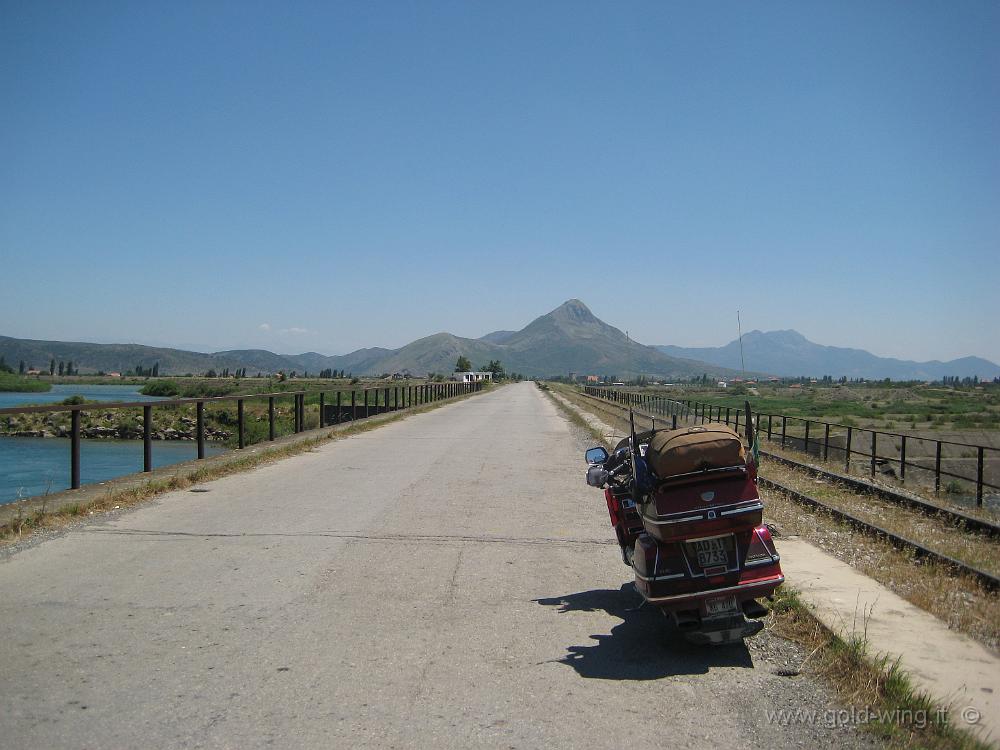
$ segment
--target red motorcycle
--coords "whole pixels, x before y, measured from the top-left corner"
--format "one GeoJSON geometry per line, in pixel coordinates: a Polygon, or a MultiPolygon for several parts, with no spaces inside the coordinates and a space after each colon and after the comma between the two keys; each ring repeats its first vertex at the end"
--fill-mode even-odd
{"type": "MultiPolygon", "coordinates": [[[[770,597],[784,579],[770,532],[762,522],[763,505],[757,491],[757,465],[737,433],[724,424],[710,423],[694,427],[634,432],[634,421],[631,436],[620,442],[612,455],[600,446],[586,451],[588,485],[604,488],[607,506],[625,563],[634,569],[635,587],[646,603],[659,607],[691,643],[718,645],[737,642],[758,632],[768,610],[756,600],[770,597]]],[[[747,443],[754,445],[753,427],[747,427],[747,443]]]]}

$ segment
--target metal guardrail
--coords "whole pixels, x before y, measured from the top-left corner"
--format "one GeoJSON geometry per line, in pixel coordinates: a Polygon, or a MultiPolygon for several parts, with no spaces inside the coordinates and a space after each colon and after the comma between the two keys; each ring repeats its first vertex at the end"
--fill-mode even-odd
{"type": "MultiPolygon", "coordinates": [[[[1000,457],[1000,450],[992,447],[883,431],[784,415],[755,412],[754,416],[760,435],[773,442],[780,441],[781,447],[792,446],[809,453],[813,448],[826,462],[832,454],[843,453],[845,473],[849,473],[852,458],[862,456],[870,466],[871,476],[875,476],[880,465],[893,462],[899,466],[899,478],[905,481],[907,468],[933,473],[935,493],[940,491],[942,476],[976,484],[976,505],[982,506],[984,489],[1000,490],[1000,485],[984,480],[984,467],[987,450],[1000,457]],[[976,459],[976,476],[950,471],[942,467],[943,447],[951,447],[963,453],[974,452],[976,459]],[[907,445],[919,441],[934,445],[933,466],[925,465],[907,458],[907,445]],[[895,457],[879,453],[880,436],[898,444],[895,457]],[[831,437],[844,439],[843,447],[831,443],[831,437]],[[864,451],[855,449],[865,438],[868,445],[864,451]],[[832,435],[832,430],[840,431],[841,435],[832,435]],[[817,431],[811,433],[811,426],[817,426],[817,431]],[[795,434],[798,426],[802,434],[795,434]]],[[[744,409],[737,407],[724,407],[691,400],[678,400],[630,391],[615,390],[606,387],[584,386],[584,393],[622,405],[637,406],[666,415],[672,414],[696,423],[721,422],[739,429],[744,409]]]]}
{"type": "Polygon", "coordinates": [[[205,435],[204,408],[206,403],[236,402],[238,449],[246,448],[246,434],[245,401],[268,400],[268,441],[275,441],[275,399],[293,397],[293,433],[304,432],[306,396],[319,396],[319,428],[327,427],[326,406],[336,406],[335,417],[329,424],[350,422],[388,411],[396,411],[482,390],[483,382],[470,383],[448,382],[416,385],[327,391],[323,390],[293,391],[132,402],[100,402],[68,405],[62,404],[0,408],[0,416],[52,412],[71,412],[70,441],[71,490],[81,487],[80,472],[81,414],[85,412],[142,408],[143,412],[143,472],[152,472],[152,443],[153,409],[194,404],[196,412],[195,438],[197,445],[197,459],[205,459],[205,435]],[[327,403],[325,396],[334,392],[336,397],[327,403]],[[359,403],[358,393],[363,394],[363,403],[359,403]],[[348,419],[343,418],[345,413],[350,415],[348,419]]]}

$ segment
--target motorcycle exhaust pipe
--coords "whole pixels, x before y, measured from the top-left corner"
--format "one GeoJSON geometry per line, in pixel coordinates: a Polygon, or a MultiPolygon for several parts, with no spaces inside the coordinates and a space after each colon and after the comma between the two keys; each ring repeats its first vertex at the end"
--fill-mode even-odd
{"type": "Polygon", "coordinates": [[[688,631],[697,630],[701,624],[700,617],[696,611],[675,611],[672,614],[676,627],[682,631],[688,631]]]}
{"type": "Polygon", "coordinates": [[[758,602],[755,600],[751,599],[743,602],[742,608],[746,617],[752,619],[757,619],[765,617],[769,614],[769,610],[758,602]]]}

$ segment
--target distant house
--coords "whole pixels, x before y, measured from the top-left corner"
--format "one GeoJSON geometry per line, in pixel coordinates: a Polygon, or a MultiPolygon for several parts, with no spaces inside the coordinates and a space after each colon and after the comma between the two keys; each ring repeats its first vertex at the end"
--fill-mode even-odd
{"type": "Polygon", "coordinates": [[[723,381],[719,380],[717,384],[719,388],[727,388],[728,386],[727,381],[723,381]]]}
{"type": "Polygon", "coordinates": [[[488,381],[492,380],[492,372],[470,372],[455,372],[452,377],[453,380],[466,383],[475,382],[488,381]]]}
{"type": "Polygon", "coordinates": [[[587,375],[586,378],[586,382],[591,383],[598,383],[599,381],[599,376],[595,375],[587,375]]]}
{"type": "Polygon", "coordinates": [[[37,376],[42,374],[40,370],[33,368],[29,369],[24,373],[27,375],[33,375],[37,376]]]}
{"type": "Polygon", "coordinates": [[[121,378],[122,376],[120,372],[109,372],[105,374],[109,377],[116,378],[121,378]]]}

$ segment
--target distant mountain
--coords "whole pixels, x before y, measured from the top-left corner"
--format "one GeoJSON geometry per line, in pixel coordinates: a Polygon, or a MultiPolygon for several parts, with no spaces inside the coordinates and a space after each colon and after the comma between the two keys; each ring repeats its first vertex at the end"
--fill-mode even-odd
{"type": "Polygon", "coordinates": [[[469,339],[441,333],[418,340],[398,350],[375,366],[377,371],[450,372],[458,356],[467,356],[477,368],[494,359],[501,361],[507,370],[534,376],[564,375],[570,372],[625,377],[640,375],[667,378],[678,378],[708,372],[716,375],[733,373],[729,369],[667,356],[650,347],[631,340],[621,331],[599,320],[581,301],[573,299],[533,321],[520,331],[495,332],[479,339],[469,339]]]}
{"type": "Polygon", "coordinates": [[[37,367],[46,367],[51,358],[60,361],[72,360],[82,372],[133,370],[136,365],[151,367],[159,361],[161,374],[200,374],[210,370],[247,368],[249,373],[272,373],[280,370],[316,373],[328,368],[361,375],[409,371],[416,375],[451,372],[459,356],[468,357],[475,367],[485,366],[491,360],[500,360],[507,370],[534,376],[564,375],[570,373],[628,377],[640,375],[657,378],[680,378],[707,373],[716,377],[735,374],[731,368],[674,357],[633,341],[622,332],[598,319],[581,301],[573,299],[517,331],[496,331],[476,340],[441,332],[417,340],[398,349],[369,348],[338,356],[327,356],[313,352],[296,355],[280,355],[264,350],[231,350],[211,354],[136,345],[109,345],[72,342],[36,341],[0,337],[0,354],[15,365],[22,360],[37,367]]]}
{"type": "MultiPolygon", "coordinates": [[[[23,360],[28,367],[47,369],[51,360],[71,362],[82,372],[122,372],[134,369],[136,365],[151,367],[158,362],[162,373],[183,374],[187,373],[200,374],[212,369],[220,370],[228,367],[233,370],[244,366],[244,360],[233,352],[214,354],[201,353],[169,348],[147,346],[135,344],[101,344],[20,339],[0,336],[0,353],[14,368],[23,360]]],[[[245,358],[248,369],[255,369],[251,363],[257,357],[252,355],[245,358]]],[[[278,356],[268,352],[258,352],[257,356],[278,356]]]]}
{"type": "MultiPolygon", "coordinates": [[[[983,358],[967,357],[946,362],[937,361],[921,362],[879,357],[865,350],[820,345],[810,341],[794,330],[785,330],[765,332],[755,330],[743,335],[743,351],[747,368],[787,376],[825,376],[872,379],[915,380],[938,380],[945,376],[992,378],[1000,376],[1000,366],[983,358]]],[[[693,358],[718,365],[737,369],[741,367],[740,344],[738,339],[722,347],[694,348],[671,346],[656,346],[659,351],[670,356],[693,358]]]]}
{"type": "Polygon", "coordinates": [[[514,331],[498,330],[487,334],[479,338],[479,340],[494,343],[503,343],[518,332],[514,331]]]}

